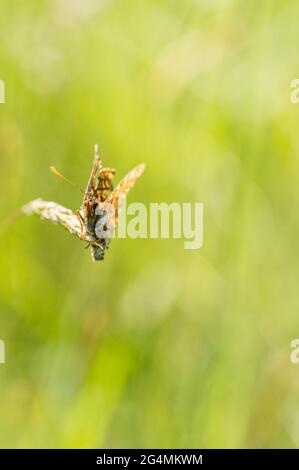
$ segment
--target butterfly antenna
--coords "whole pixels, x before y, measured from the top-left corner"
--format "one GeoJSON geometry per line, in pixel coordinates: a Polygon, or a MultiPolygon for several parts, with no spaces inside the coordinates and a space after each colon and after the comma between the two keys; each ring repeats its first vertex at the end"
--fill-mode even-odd
{"type": "MultiPolygon", "coordinates": [[[[63,175],[53,166],[51,166],[50,169],[54,175],[60,178],[66,182],[73,187],[78,188],[78,186],[70,180],[63,175]]],[[[79,188],[81,192],[85,193],[84,192],[82,189],[83,188],[79,188]]]]}

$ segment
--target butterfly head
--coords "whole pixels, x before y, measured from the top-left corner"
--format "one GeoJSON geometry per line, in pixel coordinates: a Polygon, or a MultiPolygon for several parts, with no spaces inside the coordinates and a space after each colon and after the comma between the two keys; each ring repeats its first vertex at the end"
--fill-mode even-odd
{"type": "Polygon", "coordinates": [[[99,173],[94,182],[94,194],[96,195],[97,201],[102,201],[106,199],[107,195],[109,192],[113,191],[113,184],[112,180],[113,180],[115,174],[115,170],[112,168],[105,167],[101,167],[99,173]]]}
{"type": "Polygon", "coordinates": [[[99,174],[99,179],[101,182],[105,181],[110,182],[112,181],[115,175],[115,169],[107,167],[102,167],[99,174]]]}

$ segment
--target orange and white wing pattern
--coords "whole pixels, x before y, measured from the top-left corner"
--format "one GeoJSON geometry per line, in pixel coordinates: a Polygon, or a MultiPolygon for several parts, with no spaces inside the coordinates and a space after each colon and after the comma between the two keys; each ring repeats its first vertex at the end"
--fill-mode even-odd
{"type": "Polygon", "coordinates": [[[115,188],[105,202],[113,205],[115,212],[115,225],[118,223],[119,202],[123,200],[126,196],[130,190],[135,185],[136,181],[142,174],[144,172],[145,166],[144,164],[140,164],[128,173],[120,182],[115,188]]]}

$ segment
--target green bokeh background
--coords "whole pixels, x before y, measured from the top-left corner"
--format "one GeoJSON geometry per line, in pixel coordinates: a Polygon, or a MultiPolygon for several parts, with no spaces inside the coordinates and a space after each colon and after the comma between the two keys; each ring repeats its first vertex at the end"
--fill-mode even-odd
{"type": "Polygon", "coordinates": [[[3,0],[0,7],[0,77],[6,84],[6,104],[0,104],[0,212],[1,216],[0,283],[0,337],[6,344],[6,364],[0,365],[0,447],[297,447],[299,443],[299,367],[290,362],[290,341],[299,336],[299,138],[299,107],[290,102],[290,82],[299,75],[298,31],[299,5],[297,1],[193,0],[3,0]],[[141,161],[148,167],[129,197],[129,201],[204,202],[204,247],[196,251],[184,251],[182,240],[114,240],[104,263],[93,263],[83,244],[60,228],[35,218],[22,217],[5,226],[5,220],[25,203],[37,197],[57,201],[75,210],[80,204],[82,195],[49,173],[51,163],[84,187],[89,175],[95,142],[99,142],[104,164],[117,168],[117,179],[141,161]]]}

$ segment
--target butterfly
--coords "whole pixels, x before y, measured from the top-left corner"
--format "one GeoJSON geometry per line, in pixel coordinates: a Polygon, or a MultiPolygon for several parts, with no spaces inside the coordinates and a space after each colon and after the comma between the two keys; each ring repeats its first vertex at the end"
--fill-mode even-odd
{"type": "MultiPolygon", "coordinates": [[[[145,169],[145,165],[141,164],[136,167],[127,174],[114,189],[113,182],[115,171],[113,168],[103,167],[99,154],[98,145],[96,145],[93,164],[91,172],[80,208],[75,213],[69,209],[54,202],[37,199],[24,206],[21,211],[28,215],[36,214],[42,218],[63,226],[71,233],[87,243],[91,250],[93,260],[98,261],[103,260],[111,238],[117,225],[123,200],[145,169]]],[[[59,173],[53,166],[51,169],[55,174],[74,186],[72,182],[59,173]]]]}

